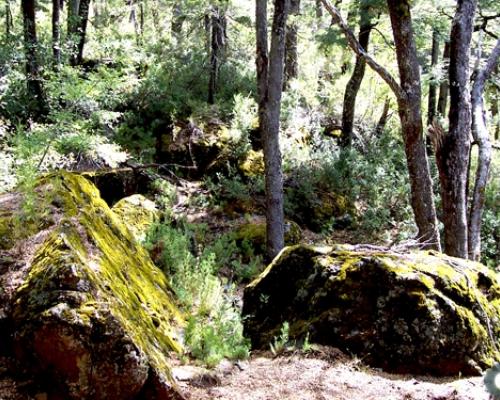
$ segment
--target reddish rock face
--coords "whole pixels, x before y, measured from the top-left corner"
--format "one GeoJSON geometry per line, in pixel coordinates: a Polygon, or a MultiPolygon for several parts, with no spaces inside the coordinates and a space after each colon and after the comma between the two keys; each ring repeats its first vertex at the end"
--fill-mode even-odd
{"type": "Polygon", "coordinates": [[[131,233],[100,197],[96,188],[82,177],[64,173],[49,179],[52,203],[57,209],[52,210],[56,223],[46,234],[32,256],[26,260],[27,277],[17,289],[12,300],[11,317],[13,324],[15,353],[18,359],[41,379],[40,385],[49,395],[49,399],[82,400],[150,400],[183,399],[170,373],[169,353],[182,350],[176,338],[176,332],[183,319],[174,304],[171,290],[163,273],[155,267],[144,249],[139,246],[131,233]]]}

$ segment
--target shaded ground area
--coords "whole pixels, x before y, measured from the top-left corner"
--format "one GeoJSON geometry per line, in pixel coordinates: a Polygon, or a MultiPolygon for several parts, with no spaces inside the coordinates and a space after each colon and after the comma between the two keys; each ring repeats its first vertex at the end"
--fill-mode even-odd
{"type": "Polygon", "coordinates": [[[256,355],[245,363],[219,369],[217,373],[206,374],[186,373],[192,367],[180,367],[175,370],[183,388],[188,394],[188,398],[194,400],[276,400],[352,400],[356,399],[375,400],[485,400],[489,398],[481,378],[458,379],[458,377],[447,379],[440,379],[387,374],[364,366],[360,361],[347,358],[336,351],[323,348],[308,354],[290,353],[275,358],[271,353],[256,355]]]}

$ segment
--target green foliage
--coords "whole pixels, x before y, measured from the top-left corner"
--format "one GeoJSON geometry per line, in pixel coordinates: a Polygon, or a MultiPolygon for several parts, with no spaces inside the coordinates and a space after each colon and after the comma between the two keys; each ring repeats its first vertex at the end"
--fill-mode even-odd
{"type": "Polygon", "coordinates": [[[243,338],[241,319],[238,309],[234,303],[234,288],[230,285],[226,285],[217,277],[218,261],[215,253],[207,250],[200,253],[198,248],[200,232],[200,226],[182,224],[176,228],[169,225],[164,224],[155,226],[148,238],[148,246],[156,262],[164,271],[169,278],[182,308],[189,317],[185,333],[185,344],[189,348],[191,355],[210,366],[214,366],[223,358],[243,358],[248,356],[248,342],[243,338]]]}
{"type": "Polygon", "coordinates": [[[280,333],[278,337],[275,337],[272,343],[270,343],[270,349],[271,351],[275,356],[280,354],[287,350],[287,344],[288,346],[290,340],[289,335],[289,324],[286,320],[282,326],[280,330],[280,333]]]}

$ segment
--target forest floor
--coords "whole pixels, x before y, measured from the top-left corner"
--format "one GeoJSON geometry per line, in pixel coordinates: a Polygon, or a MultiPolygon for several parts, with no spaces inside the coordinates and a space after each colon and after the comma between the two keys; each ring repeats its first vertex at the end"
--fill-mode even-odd
{"type": "MultiPolygon", "coordinates": [[[[173,373],[179,383],[180,388],[188,400],[327,400],[353,400],[357,399],[376,400],[489,400],[488,395],[482,381],[482,377],[460,379],[460,377],[440,378],[390,374],[365,366],[360,359],[343,354],[340,350],[321,346],[314,346],[308,351],[297,349],[287,350],[277,356],[269,351],[255,353],[247,360],[234,363],[227,361],[221,363],[217,368],[209,370],[190,363],[183,365],[179,363],[174,366],[173,373]]],[[[174,211],[179,215],[184,215],[189,222],[204,223],[209,226],[212,234],[223,233],[249,217],[240,216],[229,218],[206,207],[193,207],[188,198],[200,194],[201,188],[195,184],[187,184],[179,193],[179,199],[174,211]]],[[[19,373],[19,369],[9,357],[0,357],[0,400],[50,400],[46,394],[37,389],[36,383],[30,375],[19,373]]],[[[349,231],[339,231],[333,233],[328,239],[333,242],[345,242],[356,243],[356,238],[350,237],[349,231]]],[[[314,244],[321,236],[305,230],[303,240],[314,244]]],[[[251,219],[261,220],[263,216],[252,215],[251,219]]]]}
{"type": "MultiPolygon", "coordinates": [[[[480,376],[466,379],[425,377],[389,374],[366,366],[358,359],[349,357],[335,349],[322,347],[306,353],[302,351],[290,351],[275,357],[271,352],[254,354],[249,360],[235,363],[225,361],[212,371],[189,364],[174,367],[173,372],[187,400],[354,400],[358,399],[371,400],[489,400],[488,396],[480,376]]],[[[45,393],[37,391],[33,380],[28,376],[12,375],[12,367],[11,360],[0,356],[0,400],[50,400],[45,393]]]]}
{"type": "Polygon", "coordinates": [[[224,362],[221,367],[211,372],[205,372],[189,366],[177,367],[174,371],[187,398],[191,400],[275,400],[352,400],[356,399],[375,400],[487,400],[489,396],[480,377],[463,379],[453,378],[439,378],[389,374],[363,365],[360,360],[347,357],[335,349],[322,348],[308,353],[292,352],[275,357],[272,353],[263,353],[252,356],[247,362],[226,365],[224,362]]]}

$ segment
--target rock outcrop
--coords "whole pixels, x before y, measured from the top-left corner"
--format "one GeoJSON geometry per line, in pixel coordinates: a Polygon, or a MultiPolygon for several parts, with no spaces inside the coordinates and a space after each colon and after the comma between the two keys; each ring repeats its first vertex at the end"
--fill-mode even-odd
{"type": "Polygon", "coordinates": [[[269,267],[245,289],[243,310],[245,333],[251,340],[254,348],[266,348],[279,333],[284,322],[288,322],[290,338],[299,340],[308,334],[311,342],[334,346],[355,354],[370,365],[394,372],[442,375],[475,375],[500,360],[500,286],[495,274],[480,264],[450,257],[434,252],[420,252],[405,254],[368,250],[357,250],[348,246],[338,246],[334,248],[318,248],[303,246],[285,248],[269,267]]]}
{"type": "MultiPolygon", "coordinates": [[[[17,267],[26,270],[22,285],[12,290],[11,307],[7,309],[13,331],[13,344],[16,356],[38,376],[43,378],[43,386],[50,398],[81,399],[182,399],[170,372],[169,354],[181,351],[176,331],[183,324],[183,318],[175,305],[172,292],[163,273],[154,266],[146,251],[138,245],[130,230],[100,197],[97,188],[81,176],[63,172],[40,179],[35,195],[37,207],[45,210],[38,223],[40,232],[33,236],[30,229],[27,247],[36,245],[28,256],[19,258],[17,267]]],[[[17,217],[7,218],[5,210],[4,219],[13,222],[17,217]]],[[[132,225],[134,221],[128,220],[127,225],[132,225]]]]}

